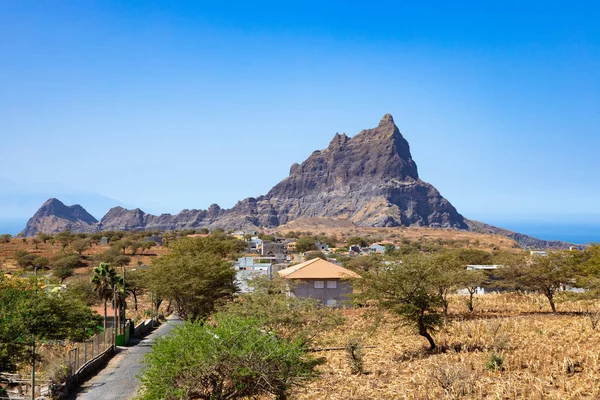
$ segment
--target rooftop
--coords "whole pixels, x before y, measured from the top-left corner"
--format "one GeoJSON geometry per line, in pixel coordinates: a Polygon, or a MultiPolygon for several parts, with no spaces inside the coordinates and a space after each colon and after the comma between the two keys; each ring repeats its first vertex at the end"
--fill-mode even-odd
{"type": "Polygon", "coordinates": [[[360,275],[350,270],[320,258],[316,258],[293,266],[282,270],[278,272],[280,276],[286,279],[337,279],[360,278],[360,275]]]}

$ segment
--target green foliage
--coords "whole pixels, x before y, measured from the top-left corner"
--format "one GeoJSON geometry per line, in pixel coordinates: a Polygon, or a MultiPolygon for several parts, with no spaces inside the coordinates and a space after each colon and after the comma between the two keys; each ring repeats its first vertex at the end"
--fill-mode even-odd
{"type": "Polygon", "coordinates": [[[38,340],[83,340],[94,334],[99,323],[99,316],[90,310],[84,303],[70,296],[64,296],[59,293],[47,293],[43,291],[41,286],[34,278],[28,279],[13,278],[5,275],[0,275],[0,370],[13,368],[19,363],[29,361],[30,357],[29,348],[34,337],[38,340]]]}
{"type": "Polygon", "coordinates": [[[80,256],[81,256],[83,252],[91,247],[91,239],[83,238],[79,238],[81,239],[74,240],[71,244],[71,248],[80,256]]]}
{"type": "Polygon", "coordinates": [[[374,301],[377,306],[402,318],[405,324],[414,328],[419,334],[427,339],[432,350],[436,348],[431,333],[443,324],[443,316],[438,309],[443,305],[437,289],[437,275],[438,271],[431,256],[427,255],[410,255],[389,263],[385,268],[375,271],[368,271],[363,273],[363,279],[358,279],[354,281],[359,293],[356,297],[358,301],[374,301]]]}
{"type": "Polygon", "coordinates": [[[223,257],[237,252],[246,246],[244,242],[220,233],[213,233],[207,238],[186,238],[173,242],[170,247],[170,253],[154,260],[152,267],[146,272],[148,288],[160,297],[169,299],[175,302],[176,311],[182,318],[193,320],[206,317],[211,313],[218,302],[225,299],[230,299],[237,289],[234,283],[235,272],[230,262],[226,261],[223,257]]]}
{"type": "Polygon", "coordinates": [[[110,264],[116,267],[124,266],[130,264],[131,258],[121,253],[118,247],[111,247],[111,248],[102,253],[97,257],[98,261],[105,263],[110,264]]]}
{"type": "Polygon", "coordinates": [[[57,241],[61,244],[63,250],[71,243],[75,240],[75,235],[73,235],[68,229],[55,235],[54,238],[57,241]]]}
{"type": "Polygon", "coordinates": [[[32,267],[40,269],[43,269],[47,268],[50,263],[50,261],[47,257],[41,256],[36,256],[32,261],[32,267]]]}
{"type": "Polygon", "coordinates": [[[6,244],[4,243],[9,243],[12,236],[11,234],[1,234],[0,237],[0,243],[6,244]]]}
{"type": "Polygon", "coordinates": [[[327,256],[321,251],[313,251],[305,253],[304,257],[305,261],[312,260],[310,259],[320,258],[324,260],[327,260],[327,256]]]}
{"type": "Polygon", "coordinates": [[[256,398],[262,395],[271,394],[285,400],[290,389],[304,381],[317,375],[315,368],[321,361],[308,356],[300,343],[279,338],[275,335],[264,331],[256,319],[224,315],[215,315],[215,324],[203,323],[187,323],[168,336],[157,340],[151,352],[145,357],[145,368],[142,382],[144,389],[140,396],[144,400],[195,398],[200,399],[225,399],[256,398]]]}
{"type": "Polygon", "coordinates": [[[486,362],[486,368],[490,371],[494,372],[495,371],[502,371],[504,370],[503,363],[503,358],[498,354],[494,353],[490,353],[490,354],[486,362]]]}
{"type": "Polygon", "coordinates": [[[232,257],[243,251],[247,246],[245,241],[234,238],[218,230],[216,230],[206,237],[192,238],[186,237],[173,242],[169,246],[171,253],[195,255],[206,253],[214,254],[224,258],[232,257]]]}
{"type": "Polygon", "coordinates": [[[366,247],[370,245],[371,244],[369,240],[363,237],[359,236],[352,236],[347,239],[347,244],[348,246],[357,245],[361,247],[366,247]]]}
{"type": "Polygon", "coordinates": [[[248,280],[248,285],[252,290],[252,292],[239,294],[234,302],[226,303],[222,310],[227,313],[241,317],[253,317],[268,331],[275,332],[280,336],[292,340],[298,340],[306,344],[311,342],[322,333],[342,324],[344,319],[339,310],[320,306],[319,300],[309,299],[302,299],[290,296],[287,293],[289,286],[283,279],[278,277],[271,280],[264,276],[257,276],[248,280]]]}
{"type": "Polygon", "coordinates": [[[295,246],[297,251],[302,253],[310,251],[315,251],[317,250],[315,242],[315,239],[311,237],[302,237],[295,242],[295,246]]]}
{"type": "Polygon", "coordinates": [[[348,340],[345,348],[352,375],[353,374],[362,374],[364,371],[363,348],[361,341],[357,338],[352,338],[348,340]]]}
{"type": "Polygon", "coordinates": [[[36,257],[36,255],[32,254],[27,251],[23,250],[16,251],[14,256],[18,266],[22,268],[27,268],[33,266],[33,263],[36,257]]]}
{"type": "Polygon", "coordinates": [[[100,301],[98,294],[95,290],[95,285],[89,280],[85,278],[73,279],[68,285],[66,293],[67,295],[77,299],[84,303],[88,306],[92,306],[96,304],[100,301]]]}
{"type": "Polygon", "coordinates": [[[371,255],[358,257],[350,258],[344,263],[345,267],[360,273],[361,274],[365,271],[375,272],[385,267],[385,259],[383,255],[377,254],[369,254],[371,255]]]}
{"type": "Polygon", "coordinates": [[[36,237],[43,243],[46,244],[46,242],[53,239],[53,235],[48,234],[39,232],[41,233],[37,233],[36,237]]]}
{"type": "Polygon", "coordinates": [[[564,251],[549,252],[547,256],[533,256],[526,259],[520,258],[514,258],[513,263],[505,265],[501,270],[502,276],[516,288],[538,292],[544,295],[548,299],[552,312],[556,312],[556,308],[554,300],[554,294],[566,285],[572,284],[578,272],[578,260],[576,252],[564,251]]]}

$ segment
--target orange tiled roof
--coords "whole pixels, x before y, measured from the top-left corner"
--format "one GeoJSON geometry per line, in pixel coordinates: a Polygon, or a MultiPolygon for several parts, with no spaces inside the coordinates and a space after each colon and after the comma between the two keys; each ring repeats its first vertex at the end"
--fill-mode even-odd
{"type": "Polygon", "coordinates": [[[286,279],[336,279],[359,278],[361,276],[350,270],[327,261],[320,258],[316,258],[279,271],[278,272],[280,276],[286,279]]]}

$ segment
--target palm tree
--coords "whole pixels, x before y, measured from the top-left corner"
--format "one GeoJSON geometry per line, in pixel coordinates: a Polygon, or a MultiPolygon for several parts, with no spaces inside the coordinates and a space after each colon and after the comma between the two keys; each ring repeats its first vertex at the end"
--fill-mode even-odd
{"type": "Polygon", "coordinates": [[[98,267],[94,267],[94,273],[90,281],[95,285],[95,290],[104,303],[104,329],[106,330],[107,307],[107,303],[113,296],[114,285],[117,284],[119,277],[114,268],[107,263],[100,263],[98,267]]]}

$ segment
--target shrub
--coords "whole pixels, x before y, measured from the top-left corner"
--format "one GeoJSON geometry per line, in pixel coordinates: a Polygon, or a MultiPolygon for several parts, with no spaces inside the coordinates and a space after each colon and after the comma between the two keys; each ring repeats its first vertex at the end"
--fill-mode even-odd
{"type": "Polygon", "coordinates": [[[271,394],[285,400],[290,389],[304,380],[316,376],[315,368],[321,361],[308,356],[300,342],[285,340],[263,330],[255,319],[238,317],[218,313],[215,317],[215,324],[203,323],[186,323],[174,331],[171,335],[157,340],[149,354],[144,359],[145,366],[142,381],[144,388],[140,396],[143,400],[192,398],[207,399],[237,399],[271,394]]]}
{"type": "Polygon", "coordinates": [[[504,370],[503,363],[503,358],[498,354],[494,353],[490,353],[490,354],[486,363],[486,368],[490,371],[502,371],[504,370]]]}
{"type": "Polygon", "coordinates": [[[345,349],[350,366],[351,372],[353,374],[361,374],[364,372],[363,349],[360,339],[354,338],[349,339],[345,349]]]}

